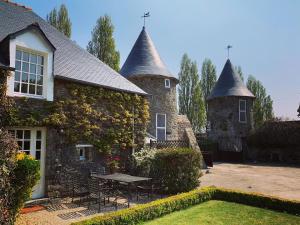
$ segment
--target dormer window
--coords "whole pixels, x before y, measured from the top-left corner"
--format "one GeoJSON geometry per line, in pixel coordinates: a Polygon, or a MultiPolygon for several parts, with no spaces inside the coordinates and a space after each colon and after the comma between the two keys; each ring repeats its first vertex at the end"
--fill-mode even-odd
{"type": "Polygon", "coordinates": [[[239,100],[239,122],[242,123],[246,123],[247,121],[246,106],[246,100],[239,100]]]}
{"type": "Polygon", "coordinates": [[[16,52],[15,70],[14,83],[14,93],[20,93],[25,95],[34,96],[42,96],[43,94],[44,67],[44,56],[31,52],[17,49],[16,52]]]}
{"type": "Polygon", "coordinates": [[[170,88],[170,79],[165,79],[165,88],[170,88]]]}

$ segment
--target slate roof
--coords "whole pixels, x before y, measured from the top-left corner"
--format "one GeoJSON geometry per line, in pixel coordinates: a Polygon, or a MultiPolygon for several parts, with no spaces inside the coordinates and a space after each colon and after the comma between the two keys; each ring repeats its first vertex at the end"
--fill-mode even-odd
{"type": "Polygon", "coordinates": [[[141,89],[126,79],[108,66],[79,46],[76,43],[65,36],[28,8],[9,2],[2,0],[0,0],[0,42],[9,35],[17,32],[33,24],[38,24],[39,26],[46,36],[56,49],[54,56],[54,73],[55,77],[93,85],[101,86],[106,88],[145,95],[146,93],[141,89]]]}
{"type": "Polygon", "coordinates": [[[136,41],[132,49],[120,71],[120,72],[124,77],[139,76],[144,75],[159,76],[163,76],[177,79],[172,75],[163,62],[150,37],[146,31],[144,26],[136,41]]]}
{"type": "Polygon", "coordinates": [[[237,96],[250,97],[254,98],[255,97],[247,88],[244,84],[237,72],[234,69],[229,59],[228,59],[217,82],[216,83],[211,93],[206,100],[210,100],[214,98],[229,96],[237,96]]]}

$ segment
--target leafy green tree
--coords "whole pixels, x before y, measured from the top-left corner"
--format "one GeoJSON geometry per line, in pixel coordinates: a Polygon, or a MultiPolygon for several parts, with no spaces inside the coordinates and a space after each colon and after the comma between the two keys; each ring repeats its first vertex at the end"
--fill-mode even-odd
{"type": "Polygon", "coordinates": [[[187,54],[184,54],[182,58],[180,71],[179,74],[179,113],[187,116],[191,123],[194,131],[197,132],[201,131],[205,124],[205,107],[204,100],[202,94],[197,65],[197,63],[190,60],[187,54]]]}
{"type": "Polygon", "coordinates": [[[88,51],[102,61],[108,65],[113,69],[117,71],[119,71],[120,58],[120,54],[119,53],[115,48],[115,41],[113,37],[114,27],[111,20],[110,16],[106,15],[102,17],[101,17],[97,20],[96,25],[93,30],[92,33],[92,38],[90,42],[88,43],[87,50],[88,51]]]}
{"type": "Polygon", "coordinates": [[[70,38],[71,37],[71,33],[72,27],[71,21],[68,15],[68,11],[66,6],[63,3],[60,7],[59,11],[57,12],[56,8],[55,8],[48,14],[46,19],[51,25],[55,27],[60,31],[70,38]]]}
{"type": "Polygon", "coordinates": [[[255,95],[256,99],[254,100],[253,111],[254,127],[257,128],[261,126],[264,122],[268,120],[273,119],[274,115],[273,110],[273,102],[270,96],[266,94],[266,90],[260,81],[255,79],[255,77],[251,75],[248,77],[247,84],[247,88],[255,95]]]}
{"type": "Polygon", "coordinates": [[[241,66],[235,66],[235,69],[236,71],[239,75],[242,81],[244,82],[244,78],[241,66]]]}
{"type": "Polygon", "coordinates": [[[211,60],[206,58],[203,62],[202,64],[201,77],[201,83],[204,100],[205,98],[205,101],[210,94],[216,82],[217,78],[216,72],[216,68],[213,64],[211,60]]]}

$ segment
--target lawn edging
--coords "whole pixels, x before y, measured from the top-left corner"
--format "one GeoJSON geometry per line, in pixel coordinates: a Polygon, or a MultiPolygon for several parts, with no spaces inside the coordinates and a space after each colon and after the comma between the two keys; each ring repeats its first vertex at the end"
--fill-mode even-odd
{"type": "Polygon", "coordinates": [[[211,187],[207,187],[161,199],[148,203],[139,205],[126,209],[109,213],[79,222],[72,223],[72,225],[123,225],[136,224],[145,221],[154,219],[176,211],[182,210],[206,201],[213,200],[220,200],[244,204],[261,208],[265,208],[288,213],[295,215],[300,215],[300,202],[296,201],[278,198],[255,193],[250,193],[228,189],[211,187]]]}

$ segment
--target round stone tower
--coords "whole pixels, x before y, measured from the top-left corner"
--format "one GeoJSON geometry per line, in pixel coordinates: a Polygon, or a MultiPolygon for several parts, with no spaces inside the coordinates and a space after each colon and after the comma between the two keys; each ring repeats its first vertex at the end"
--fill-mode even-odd
{"type": "Polygon", "coordinates": [[[244,144],[245,138],[253,127],[253,115],[252,111],[254,96],[246,87],[240,77],[234,69],[229,59],[228,59],[216,84],[211,93],[207,99],[208,109],[208,137],[217,141],[219,145],[219,150],[224,151],[242,151],[244,144]]]}
{"type": "Polygon", "coordinates": [[[135,43],[120,72],[125,77],[149,94],[150,112],[151,120],[148,129],[149,134],[157,138],[157,140],[175,140],[178,138],[177,121],[176,85],[178,84],[178,80],[169,72],[158,53],[150,37],[147,33],[144,26],[135,43]]]}

